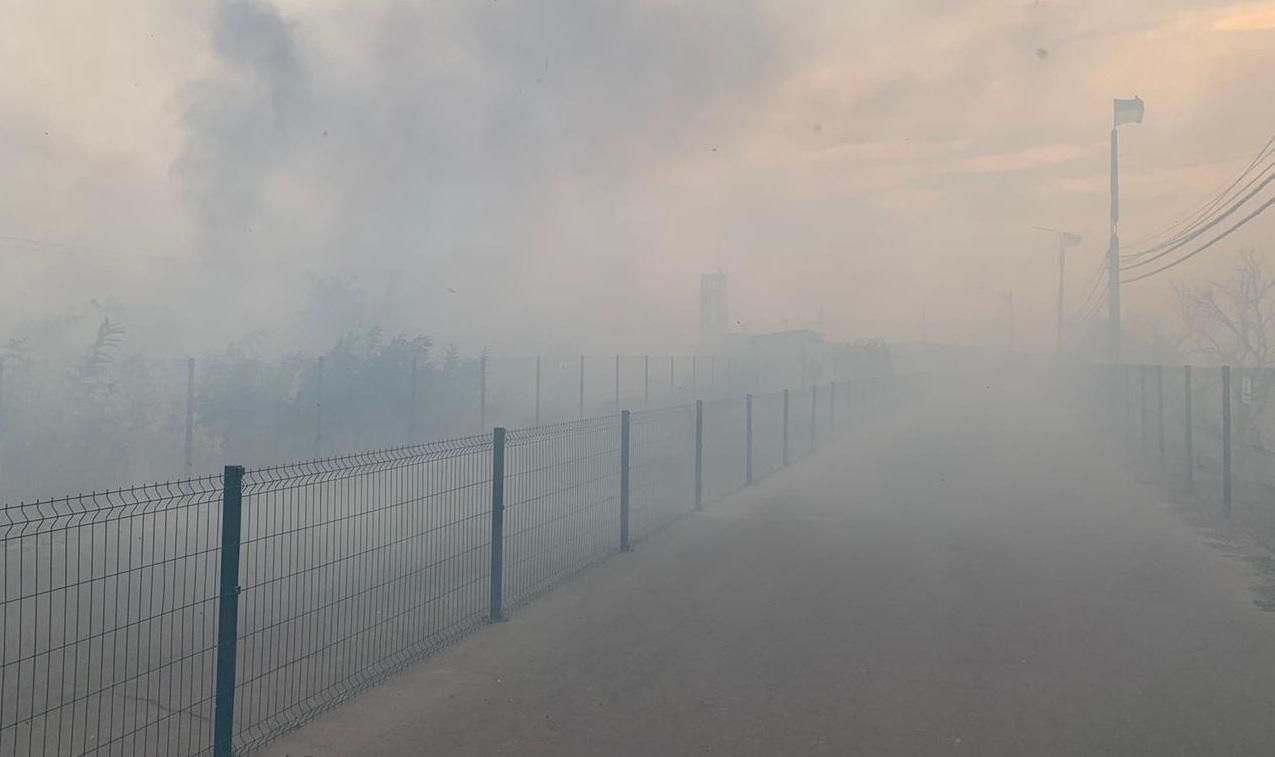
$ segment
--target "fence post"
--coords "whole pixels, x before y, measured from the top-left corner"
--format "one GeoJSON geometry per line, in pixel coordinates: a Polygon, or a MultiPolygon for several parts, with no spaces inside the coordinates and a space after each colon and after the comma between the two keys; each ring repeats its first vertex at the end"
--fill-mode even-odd
{"type": "Polygon", "coordinates": [[[1163,469],[1165,464],[1165,435],[1163,370],[1163,366],[1158,364],[1155,366],[1157,411],[1157,430],[1158,460],[1160,468],[1163,469]]]}
{"type": "Polygon", "coordinates": [[[789,389],[785,388],[782,395],[782,464],[786,468],[790,463],[789,424],[789,389]]]}
{"type": "Polygon", "coordinates": [[[504,495],[506,431],[505,427],[497,427],[493,430],[492,445],[491,514],[490,554],[490,607],[489,622],[496,623],[504,620],[503,604],[504,495]]]}
{"type": "Polygon", "coordinates": [[[750,392],[746,397],[746,471],[745,482],[746,486],[753,486],[753,396],[750,392]]]}
{"type": "Polygon", "coordinates": [[[645,354],[643,363],[644,369],[644,395],[644,407],[649,409],[650,405],[650,356],[645,354]]]}
{"type": "Polygon", "coordinates": [[[630,501],[630,411],[624,409],[621,413],[620,478],[620,546],[622,552],[630,551],[629,517],[630,501]]]}
{"type": "Polygon", "coordinates": [[[1231,369],[1230,365],[1224,365],[1221,370],[1222,382],[1222,422],[1223,468],[1222,472],[1223,484],[1223,517],[1229,519],[1232,511],[1232,490],[1231,405],[1231,369]]]}
{"type": "Polygon", "coordinates": [[[830,437],[835,438],[836,432],[836,401],[837,383],[835,380],[830,383],[829,402],[829,427],[830,437]]]}
{"type": "Polygon", "coordinates": [[[1186,466],[1185,473],[1186,482],[1188,488],[1192,487],[1194,462],[1193,449],[1192,389],[1192,369],[1190,365],[1185,365],[1184,370],[1184,434],[1185,462],[1186,466]]]}
{"type": "Polygon", "coordinates": [[[233,757],[234,709],[238,620],[239,570],[241,535],[243,466],[229,465],[224,467],[221,524],[220,567],[217,644],[215,682],[213,752],[215,757],[233,757]]]}
{"type": "Polygon", "coordinates": [[[702,509],[703,473],[703,401],[698,399],[695,402],[696,413],[695,424],[695,448],[694,452],[695,490],[695,506],[697,510],[702,509]]]}
{"type": "Polygon", "coordinates": [[[693,397],[698,397],[698,356],[693,354],[691,357],[691,392],[693,397]]]}
{"type": "Polygon", "coordinates": [[[315,414],[316,424],[314,450],[316,459],[322,457],[323,443],[322,445],[323,427],[322,399],[323,391],[324,365],[324,356],[319,356],[317,362],[315,414]]]}
{"type": "Polygon", "coordinates": [[[585,391],[585,379],[584,375],[585,367],[585,356],[581,355],[579,359],[579,403],[578,418],[584,419],[585,391]]]}
{"type": "Polygon", "coordinates": [[[188,358],[187,365],[187,381],[185,427],[184,452],[184,458],[186,477],[191,477],[193,469],[194,402],[195,398],[195,358],[188,358]]]}
{"type": "Polygon", "coordinates": [[[537,355],[535,361],[535,421],[534,425],[538,426],[541,425],[541,376],[542,372],[541,365],[541,356],[537,355]]]}

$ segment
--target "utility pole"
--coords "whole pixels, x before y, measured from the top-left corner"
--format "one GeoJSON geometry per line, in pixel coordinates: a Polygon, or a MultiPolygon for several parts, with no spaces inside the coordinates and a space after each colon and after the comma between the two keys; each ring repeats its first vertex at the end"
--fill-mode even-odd
{"type": "Polygon", "coordinates": [[[1118,226],[1119,210],[1118,130],[1114,125],[1110,135],[1110,237],[1108,253],[1108,291],[1107,295],[1108,313],[1108,340],[1109,360],[1114,364],[1120,362],[1121,356],[1120,334],[1121,330],[1119,250],[1118,226]]]}
{"type": "Polygon", "coordinates": [[[1145,107],[1140,97],[1129,100],[1114,99],[1113,126],[1110,135],[1110,240],[1108,254],[1108,296],[1109,336],[1109,358],[1112,363],[1120,363],[1121,355],[1120,263],[1120,245],[1118,232],[1119,216],[1119,167],[1118,126],[1127,123],[1142,123],[1145,107]]]}
{"type": "Polygon", "coordinates": [[[1044,227],[1032,227],[1037,230],[1056,234],[1058,241],[1058,273],[1059,271],[1056,330],[1056,353],[1061,354],[1063,346],[1064,334],[1065,256],[1068,248],[1080,244],[1082,238],[1075,234],[1044,227]]]}

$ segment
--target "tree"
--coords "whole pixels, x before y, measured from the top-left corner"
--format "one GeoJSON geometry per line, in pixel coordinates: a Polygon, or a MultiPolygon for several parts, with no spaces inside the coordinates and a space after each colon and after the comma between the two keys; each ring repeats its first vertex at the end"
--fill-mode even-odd
{"type": "Polygon", "coordinates": [[[1275,281],[1261,265],[1253,249],[1244,249],[1239,254],[1239,260],[1229,281],[1178,290],[1187,329],[1187,344],[1197,353],[1218,364],[1228,364],[1245,371],[1252,379],[1252,406],[1257,416],[1265,406],[1275,385],[1275,374],[1270,370],[1275,359],[1275,281]]]}
{"type": "Polygon", "coordinates": [[[1265,418],[1275,383],[1275,280],[1262,265],[1252,248],[1240,250],[1236,265],[1229,279],[1224,282],[1178,290],[1186,330],[1186,345],[1209,362],[1234,366],[1237,381],[1234,390],[1235,441],[1254,454],[1244,455],[1255,468],[1251,479],[1266,482],[1265,470],[1268,456],[1262,441],[1265,418]]]}

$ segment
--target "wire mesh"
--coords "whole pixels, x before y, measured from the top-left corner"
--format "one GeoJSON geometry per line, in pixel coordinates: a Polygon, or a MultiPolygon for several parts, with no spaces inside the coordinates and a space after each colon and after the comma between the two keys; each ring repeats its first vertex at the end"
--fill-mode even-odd
{"type": "Polygon", "coordinates": [[[208,745],[212,705],[221,491],[220,478],[201,478],[6,507],[0,513],[0,544],[3,548],[0,585],[3,650],[0,659],[0,755],[164,755],[196,753],[208,745]]]}
{"type": "Polygon", "coordinates": [[[618,415],[599,418],[510,431],[506,440],[504,534],[504,596],[508,607],[516,607],[543,593],[564,579],[619,549],[620,424],[618,415]]]}
{"type": "Polygon", "coordinates": [[[753,395],[753,470],[754,482],[767,478],[782,469],[785,463],[785,436],[791,429],[785,429],[784,391],[753,395]]]}
{"type": "Polygon", "coordinates": [[[632,414],[630,426],[630,529],[635,541],[667,525],[694,508],[695,405],[691,404],[632,414]]]}
{"type": "Polygon", "coordinates": [[[247,749],[341,701],[414,660],[479,627],[486,617],[489,568],[491,441],[487,436],[471,436],[450,441],[245,472],[235,713],[235,746],[247,749]]]}
{"type": "Polygon", "coordinates": [[[744,398],[731,398],[704,402],[703,453],[703,489],[705,502],[717,499],[741,490],[746,485],[746,404],[744,398]]]}
{"type": "Polygon", "coordinates": [[[809,456],[815,449],[817,428],[816,424],[818,391],[817,387],[805,387],[790,391],[790,433],[790,463],[809,456]]]}
{"type": "MultiPolygon", "coordinates": [[[[482,625],[490,611],[493,441],[484,435],[246,471],[243,478],[233,728],[235,749],[250,750],[482,625]]],[[[0,588],[4,636],[0,668],[0,754],[202,754],[211,750],[223,493],[220,476],[9,507],[0,521],[4,560],[0,588]]],[[[503,591],[507,608],[523,604],[620,548],[621,417],[612,415],[514,430],[505,437],[503,591]]],[[[630,536],[636,542],[695,508],[696,405],[681,404],[630,414],[630,536]]],[[[808,454],[831,430],[833,408],[847,428],[866,412],[867,388],[846,383],[834,396],[829,386],[790,392],[786,432],[781,391],[752,398],[752,479],[761,480],[783,467],[786,435],[790,462],[808,454]]],[[[703,500],[720,498],[745,487],[749,432],[745,397],[735,396],[703,403],[703,500]]],[[[697,360],[696,389],[712,388],[712,377],[697,360]]],[[[677,364],[667,359],[674,372],[668,394],[679,392],[677,364]]],[[[645,397],[646,360],[639,364],[645,397]]]]}

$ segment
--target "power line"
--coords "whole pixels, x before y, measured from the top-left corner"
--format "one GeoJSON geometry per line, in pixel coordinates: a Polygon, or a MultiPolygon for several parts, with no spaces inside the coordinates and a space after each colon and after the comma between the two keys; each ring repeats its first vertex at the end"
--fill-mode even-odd
{"type": "MultiPolygon", "coordinates": [[[[1235,179],[1217,194],[1213,199],[1197,210],[1181,217],[1160,230],[1132,244],[1131,247],[1135,248],[1170,234],[1169,239],[1154,247],[1122,256],[1130,259],[1144,256],[1176,241],[1195,227],[1214,210],[1225,202],[1232,192],[1272,150],[1275,145],[1275,136],[1273,136],[1235,179]]],[[[1242,191],[1252,185],[1252,180],[1242,191]]]]}
{"type": "Polygon", "coordinates": [[[1107,268],[1105,260],[1100,260],[1090,280],[1088,287],[1088,293],[1078,311],[1082,320],[1090,318],[1105,302],[1105,289],[1103,285],[1103,274],[1107,268]],[[1099,304],[1095,306],[1095,302],[1099,304]]]}
{"type": "Polygon", "coordinates": [[[1122,283],[1134,283],[1151,277],[1168,270],[1188,260],[1205,251],[1260,215],[1271,206],[1275,204],[1275,197],[1272,197],[1254,211],[1237,222],[1228,229],[1201,246],[1180,258],[1151,271],[1126,280],[1122,283]]]}
{"type": "Polygon", "coordinates": [[[1275,173],[1270,173],[1275,166],[1275,160],[1256,178],[1269,174],[1261,184],[1233,204],[1225,211],[1204,225],[1153,255],[1121,267],[1121,271],[1132,270],[1152,263],[1183,247],[1232,215],[1275,180],[1275,173]]]}

